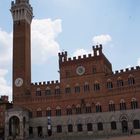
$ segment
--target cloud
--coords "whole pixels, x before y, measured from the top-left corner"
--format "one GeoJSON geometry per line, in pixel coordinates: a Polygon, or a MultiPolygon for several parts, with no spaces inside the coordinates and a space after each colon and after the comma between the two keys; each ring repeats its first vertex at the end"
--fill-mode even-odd
{"type": "Polygon", "coordinates": [[[5,31],[3,31],[0,27],[0,68],[4,68],[2,67],[6,68],[11,62],[12,58],[12,33],[8,33],[5,31]]]}
{"type": "Polygon", "coordinates": [[[101,34],[103,35],[94,36],[92,40],[94,45],[99,44],[103,44],[104,45],[111,41],[112,41],[112,39],[110,35],[106,34],[101,34]]]}
{"type": "Polygon", "coordinates": [[[57,19],[53,21],[50,19],[34,19],[32,23],[32,57],[33,63],[39,64],[41,63],[45,63],[48,59],[49,57],[53,56],[57,56],[58,53],[60,49],[60,47],[56,39],[61,31],[62,31],[61,24],[61,20],[59,19],[57,19]]]}
{"type": "Polygon", "coordinates": [[[10,102],[12,99],[12,95],[11,97],[12,93],[12,89],[10,85],[9,86],[6,80],[6,78],[5,78],[8,73],[8,70],[6,69],[0,69],[0,93],[1,95],[5,95],[9,96],[10,102]]]}
{"type": "Polygon", "coordinates": [[[73,54],[73,56],[80,56],[85,55],[90,53],[90,52],[84,49],[77,49],[73,54]]]}

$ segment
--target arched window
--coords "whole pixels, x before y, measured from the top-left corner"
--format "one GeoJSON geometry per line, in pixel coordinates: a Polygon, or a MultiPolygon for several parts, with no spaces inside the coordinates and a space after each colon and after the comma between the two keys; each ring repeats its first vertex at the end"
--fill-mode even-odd
{"type": "Polygon", "coordinates": [[[136,99],[134,98],[132,98],[131,103],[131,109],[137,109],[138,107],[138,103],[136,99]]]}
{"type": "Polygon", "coordinates": [[[51,116],[51,108],[49,106],[46,111],[46,116],[51,116]]]}
{"type": "Polygon", "coordinates": [[[76,84],[75,89],[75,93],[80,93],[80,88],[79,84],[76,84]]]}
{"type": "Polygon", "coordinates": [[[135,80],[133,76],[134,75],[129,75],[128,80],[128,85],[134,85],[135,84],[135,80]]]}
{"type": "Polygon", "coordinates": [[[99,82],[96,81],[94,84],[94,91],[99,91],[100,90],[100,86],[99,82]]]}
{"type": "Polygon", "coordinates": [[[81,107],[82,106],[78,105],[76,107],[76,114],[81,114],[81,107]]]}
{"type": "Polygon", "coordinates": [[[109,78],[107,81],[107,89],[112,89],[113,88],[113,84],[111,80],[109,78]]]}
{"type": "Polygon", "coordinates": [[[87,131],[92,131],[93,129],[92,123],[88,123],[87,126],[87,131]]]}
{"type": "Polygon", "coordinates": [[[60,88],[61,87],[57,86],[55,88],[55,95],[59,95],[60,93],[60,88]]]}
{"type": "Polygon", "coordinates": [[[111,123],[111,128],[112,130],[116,130],[117,129],[116,124],[115,120],[114,122],[113,120],[111,123]]]}
{"type": "Polygon", "coordinates": [[[68,126],[68,132],[73,132],[73,126],[74,125],[70,124],[68,126]]]}
{"type": "Polygon", "coordinates": [[[104,123],[101,122],[97,123],[97,125],[98,131],[102,131],[103,129],[103,124],[104,123]]]}
{"type": "Polygon", "coordinates": [[[62,126],[61,125],[57,125],[57,133],[62,133],[62,126]]]}
{"type": "Polygon", "coordinates": [[[134,120],[133,123],[133,128],[136,129],[140,129],[140,121],[138,120],[134,120]]]}
{"type": "Polygon", "coordinates": [[[38,108],[36,114],[37,117],[42,117],[42,112],[41,108],[38,108]]]}
{"type": "Polygon", "coordinates": [[[111,111],[115,111],[115,105],[113,101],[110,101],[109,104],[109,109],[110,113],[111,111]]]}
{"type": "Polygon", "coordinates": [[[124,100],[125,99],[121,99],[120,104],[120,110],[126,110],[126,104],[124,100]]]}
{"type": "Polygon", "coordinates": [[[83,129],[82,124],[77,124],[77,131],[79,132],[83,131],[83,129]]]}
{"type": "Polygon", "coordinates": [[[51,91],[49,87],[47,87],[45,91],[45,95],[48,96],[46,95],[51,95],[51,91]]]}
{"type": "Polygon", "coordinates": [[[65,89],[65,93],[69,93],[67,94],[71,93],[71,89],[69,85],[67,85],[65,89]]]}
{"type": "Polygon", "coordinates": [[[36,96],[41,96],[41,89],[39,88],[37,88],[36,92],[36,96]]]}
{"type": "Polygon", "coordinates": [[[102,108],[100,103],[97,103],[96,106],[96,112],[102,112],[102,108]]]}
{"type": "Polygon", "coordinates": [[[61,116],[61,109],[58,105],[56,108],[56,116],[61,116]]]}
{"type": "Polygon", "coordinates": [[[91,105],[90,104],[86,104],[86,113],[91,113],[92,112],[91,109],[91,105]]]}
{"type": "Polygon", "coordinates": [[[68,106],[66,110],[67,115],[72,115],[72,110],[71,106],[68,106]]]}
{"type": "Polygon", "coordinates": [[[89,84],[86,82],[85,81],[84,88],[84,92],[89,92],[90,91],[89,84]]]}
{"type": "Polygon", "coordinates": [[[121,78],[120,76],[117,80],[117,87],[122,87],[124,84],[122,79],[121,78]]]}

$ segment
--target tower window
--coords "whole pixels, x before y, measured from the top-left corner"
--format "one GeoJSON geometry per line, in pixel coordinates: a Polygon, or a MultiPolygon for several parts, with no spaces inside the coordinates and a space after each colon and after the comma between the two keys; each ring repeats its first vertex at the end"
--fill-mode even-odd
{"type": "Polygon", "coordinates": [[[55,91],[55,95],[59,95],[60,93],[60,88],[56,88],[55,91]]]}
{"type": "Polygon", "coordinates": [[[115,105],[113,101],[110,101],[109,105],[109,109],[110,113],[111,111],[115,111],[115,105]]]}
{"type": "Polygon", "coordinates": [[[107,89],[112,89],[113,88],[113,84],[112,81],[108,81],[107,84],[107,89]]]}
{"type": "Polygon", "coordinates": [[[95,83],[94,86],[94,91],[99,91],[100,89],[100,84],[99,83],[95,83]]]}
{"type": "Polygon", "coordinates": [[[131,109],[137,109],[138,107],[138,103],[136,99],[134,97],[131,101],[131,109]]]}
{"type": "Polygon", "coordinates": [[[71,93],[71,89],[72,88],[69,87],[65,88],[65,93],[71,93]]]}
{"type": "Polygon", "coordinates": [[[122,87],[124,85],[123,80],[119,77],[117,81],[117,87],[122,87]]]}
{"type": "Polygon", "coordinates": [[[80,86],[76,86],[75,89],[75,93],[80,93],[80,86]]]}
{"type": "Polygon", "coordinates": [[[51,95],[51,90],[50,89],[46,89],[45,91],[45,95],[51,95]]]}
{"type": "Polygon", "coordinates": [[[37,88],[36,92],[36,96],[41,96],[41,92],[40,88],[37,88]]]}
{"type": "Polygon", "coordinates": [[[126,110],[126,104],[124,100],[121,100],[120,105],[120,110],[126,110]]]}
{"type": "Polygon", "coordinates": [[[97,104],[96,107],[96,112],[102,112],[102,108],[100,104],[97,104]]]}
{"type": "Polygon", "coordinates": [[[56,109],[56,116],[61,116],[61,109],[56,109]]]}
{"type": "Polygon", "coordinates": [[[90,89],[88,84],[85,84],[84,87],[84,92],[89,92],[90,89]]]}
{"type": "Polygon", "coordinates": [[[135,84],[135,80],[133,76],[130,75],[128,79],[128,85],[134,85],[135,84]]]}

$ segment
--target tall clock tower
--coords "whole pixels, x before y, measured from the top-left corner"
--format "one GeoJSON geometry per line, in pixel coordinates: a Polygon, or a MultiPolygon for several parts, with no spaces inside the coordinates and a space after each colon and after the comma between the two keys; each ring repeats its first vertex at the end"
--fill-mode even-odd
{"type": "Polygon", "coordinates": [[[31,30],[31,23],[33,16],[33,11],[31,5],[29,4],[29,0],[16,0],[11,2],[11,11],[13,19],[13,100],[15,104],[19,99],[20,99],[30,94],[31,76],[31,36],[30,38],[31,30]]]}

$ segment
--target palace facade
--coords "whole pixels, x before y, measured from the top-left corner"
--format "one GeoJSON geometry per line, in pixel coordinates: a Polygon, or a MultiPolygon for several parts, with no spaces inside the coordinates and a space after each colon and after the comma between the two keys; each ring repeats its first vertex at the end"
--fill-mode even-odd
{"type": "Polygon", "coordinates": [[[11,3],[11,11],[13,19],[13,101],[14,107],[6,111],[5,126],[5,140],[19,139],[22,140],[32,138],[34,139],[38,137],[42,138],[46,137],[85,136],[89,135],[93,137],[100,136],[125,134],[129,132],[134,133],[140,133],[140,67],[138,66],[123,70],[112,72],[112,65],[101,50],[103,49],[102,45],[97,45],[92,47],[92,54],[69,58],[67,52],[62,52],[58,54],[60,79],[57,81],[53,81],[34,83],[31,82],[31,39],[30,35],[31,31],[31,23],[33,16],[33,10],[28,0],[17,0],[11,3]]]}

